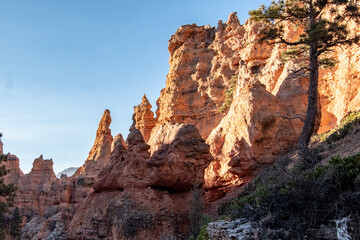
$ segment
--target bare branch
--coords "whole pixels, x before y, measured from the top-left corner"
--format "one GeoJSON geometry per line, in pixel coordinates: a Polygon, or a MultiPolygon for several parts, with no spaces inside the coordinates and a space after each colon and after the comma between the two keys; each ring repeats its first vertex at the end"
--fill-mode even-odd
{"type": "Polygon", "coordinates": [[[301,67],[297,69],[290,69],[291,73],[293,74],[302,73],[302,74],[310,71],[310,68],[306,67],[301,67]]]}
{"type": "Polygon", "coordinates": [[[300,116],[306,116],[306,114],[296,114],[289,112],[290,113],[294,116],[285,116],[279,113],[277,113],[279,117],[281,117],[285,119],[299,119],[303,122],[305,122],[305,119],[302,117],[300,116]]]}
{"type": "Polygon", "coordinates": [[[283,43],[290,46],[296,46],[304,44],[308,44],[308,42],[300,40],[301,41],[291,42],[290,42],[286,40],[280,36],[278,36],[279,41],[276,43],[283,43]]]}

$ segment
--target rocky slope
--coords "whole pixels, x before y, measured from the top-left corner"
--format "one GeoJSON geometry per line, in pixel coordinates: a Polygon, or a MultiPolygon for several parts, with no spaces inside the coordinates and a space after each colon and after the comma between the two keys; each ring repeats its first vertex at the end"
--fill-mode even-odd
{"type": "MultiPolygon", "coordinates": [[[[133,122],[126,143],[121,134],[112,137],[110,128],[111,118],[109,110],[105,110],[97,131],[95,142],[84,165],[71,177],[56,178],[52,170],[52,160],[35,159],[33,170],[26,176],[20,171],[17,157],[9,155],[8,167],[11,171],[6,180],[20,186],[15,204],[20,207],[26,223],[23,232],[23,239],[45,239],[51,236],[57,239],[155,239],[176,237],[182,239],[189,236],[191,188],[195,185],[203,186],[206,191],[206,206],[214,208],[211,202],[223,197],[231,191],[249,181],[261,167],[272,162],[296,143],[303,124],[299,119],[291,120],[285,119],[279,116],[305,113],[307,98],[306,93],[308,78],[293,71],[294,62],[281,62],[281,53],[286,46],[261,44],[257,41],[262,25],[248,21],[242,26],[233,12],[226,23],[219,21],[217,27],[190,25],[181,26],[169,40],[170,67],[165,86],[157,102],[156,119],[151,109],[151,105],[145,95],[139,105],[134,108],[133,122]],[[219,109],[227,99],[225,94],[235,76],[236,84],[231,105],[223,113],[219,109]]],[[[335,48],[333,55],[340,63],[332,70],[322,70],[320,74],[318,128],[319,133],[325,131],[337,124],[348,111],[360,109],[359,74],[360,54],[358,46],[335,48]]],[[[295,38],[300,33],[289,25],[288,38],[295,38]]],[[[351,25],[353,31],[358,30],[357,26],[351,25]]]]}

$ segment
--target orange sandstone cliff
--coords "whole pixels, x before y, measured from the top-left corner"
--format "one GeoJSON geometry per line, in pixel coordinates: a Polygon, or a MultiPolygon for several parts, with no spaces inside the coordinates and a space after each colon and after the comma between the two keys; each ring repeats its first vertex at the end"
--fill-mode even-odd
{"type": "MultiPolygon", "coordinates": [[[[181,26],[169,40],[170,67],[165,86],[157,102],[156,119],[151,109],[151,105],[145,95],[139,105],[134,108],[133,124],[125,142],[121,134],[112,137],[110,127],[111,119],[109,110],[105,110],[97,131],[95,142],[87,160],[74,176],[57,179],[52,170],[52,160],[35,159],[33,170],[25,176],[20,170],[17,157],[9,155],[7,181],[20,186],[16,203],[24,217],[23,239],[45,238],[66,239],[164,239],[173,237],[184,239],[191,233],[189,215],[190,211],[191,191],[194,185],[202,186],[206,193],[205,205],[224,197],[227,193],[249,181],[263,165],[269,164],[296,144],[302,127],[302,122],[298,119],[289,120],[280,117],[306,113],[308,77],[294,72],[294,61],[281,62],[281,54],[286,46],[259,44],[258,39],[262,25],[248,21],[242,26],[233,12],[226,23],[219,21],[217,27],[190,25],[181,26]],[[231,87],[231,80],[235,75],[236,83],[231,104],[225,111],[218,111],[226,100],[225,92],[231,87]]],[[[339,62],[333,70],[320,70],[319,107],[317,126],[318,132],[323,132],[335,126],[346,113],[360,108],[360,52],[358,46],[336,47],[332,54],[339,62]]],[[[299,35],[298,29],[289,26],[287,32],[289,39],[299,35]]],[[[351,31],[359,31],[358,26],[349,22],[351,31]]]]}

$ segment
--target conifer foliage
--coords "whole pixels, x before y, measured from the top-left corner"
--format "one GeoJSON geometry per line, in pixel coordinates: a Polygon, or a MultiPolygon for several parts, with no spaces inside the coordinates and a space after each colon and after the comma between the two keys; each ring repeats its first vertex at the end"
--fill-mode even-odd
{"type": "Polygon", "coordinates": [[[278,0],[272,2],[269,8],[263,5],[258,9],[249,12],[252,20],[266,23],[260,40],[275,44],[283,44],[287,45],[288,50],[285,54],[287,57],[297,61],[299,68],[295,71],[302,72],[309,76],[308,99],[308,103],[306,115],[302,132],[298,144],[298,150],[303,159],[312,161],[313,157],[308,148],[311,136],[314,130],[315,122],[317,111],[318,79],[320,67],[331,67],[335,65],[336,61],[328,56],[335,46],[357,44],[359,41],[359,35],[353,34],[349,34],[348,24],[354,21],[358,23],[360,19],[360,6],[357,0],[278,0]],[[303,31],[297,39],[289,39],[286,35],[286,30],[291,25],[303,31]]]}
{"type": "MultiPolygon", "coordinates": [[[[0,240],[5,239],[5,235],[7,232],[8,227],[9,223],[9,220],[7,216],[9,212],[9,208],[13,206],[13,200],[14,202],[16,188],[11,184],[5,184],[4,179],[4,177],[8,172],[5,167],[6,166],[2,163],[7,160],[7,156],[5,155],[0,155],[0,240]]],[[[0,132],[0,137],[1,139],[2,135],[0,132]]]]}

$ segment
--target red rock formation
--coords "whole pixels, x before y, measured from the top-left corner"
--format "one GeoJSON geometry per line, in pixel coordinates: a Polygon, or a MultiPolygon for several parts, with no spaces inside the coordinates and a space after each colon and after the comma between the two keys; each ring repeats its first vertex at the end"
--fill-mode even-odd
{"type": "Polygon", "coordinates": [[[105,238],[112,239],[128,239],[132,237],[138,239],[158,239],[175,236],[186,237],[189,223],[189,212],[190,196],[189,191],[195,183],[204,184],[204,169],[213,160],[209,152],[209,147],[201,137],[198,130],[192,125],[177,124],[166,127],[169,131],[168,142],[164,142],[162,146],[152,155],[148,151],[150,147],[146,144],[140,131],[136,129],[135,122],[127,139],[127,149],[123,144],[119,144],[113,151],[111,163],[98,175],[99,179],[94,186],[96,192],[88,197],[82,208],[76,214],[69,227],[68,239],[77,239],[91,236],[95,239],[105,238]],[[91,229],[86,226],[93,225],[91,229]]]}
{"type": "Polygon", "coordinates": [[[106,109],[101,119],[97,130],[96,135],[95,141],[93,146],[89,153],[89,155],[83,166],[76,171],[75,175],[83,175],[91,177],[95,177],[98,173],[108,162],[111,151],[111,146],[113,141],[113,137],[112,137],[110,128],[111,120],[110,111],[106,109]]]}
{"type": "MultiPolygon", "coordinates": [[[[196,126],[211,146],[211,152],[215,159],[207,171],[207,186],[216,188],[244,183],[254,172],[257,166],[271,162],[276,156],[290,147],[297,141],[302,125],[301,120],[284,120],[279,115],[290,116],[305,113],[307,101],[307,77],[294,73],[294,62],[290,61],[286,63],[281,61],[281,53],[286,49],[281,45],[274,46],[258,43],[259,35],[262,25],[248,21],[242,26],[233,12],[225,24],[220,21],[217,29],[205,26],[188,25],[181,27],[169,40],[170,68],[166,83],[157,102],[158,106],[157,114],[158,122],[153,129],[148,143],[153,153],[166,139],[167,129],[163,127],[168,123],[190,123],[196,126]],[[238,81],[233,103],[227,114],[218,114],[217,109],[224,101],[224,92],[232,75],[238,75],[238,81]]],[[[319,99],[321,114],[319,133],[325,131],[332,127],[350,110],[359,110],[359,101],[358,60],[360,53],[357,46],[336,48],[334,57],[342,60],[336,69],[321,71],[320,78],[319,99]]],[[[290,26],[287,32],[287,37],[293,39],[300,35],[300,29],[290,26]]],[[[359,27],[355,25],[351,25],[354,31],[359,27]]]]}
{"type": "MultiPolygon", "coordinates": [[[[237,75],[240,58],[238,52],[240,42],[239,38],[244,32],[235,14],[231,14],[228,21],[224,24],[220,21],[217,29],[207,26],[186,25],[179,28],[169,41],[170,62],[170,67],[166,82],[166,86],[162,91],[157,103],[158,107],[157,113],[158,119],[158,123],[155,128],[159,128],[164,122],[177,123],[188,123],[196,126],[199,130],[202,137],[206,139],[214,127],[218,125],[222,118],[222,114],[217,111],[223,102],[224,98],[225,90],[232,76],[237,75]]],[[[156,134],[152,134],[152,138],[157,138],[156,134]]],[[[157,129],[153,132],[158,133],[157,129]]]]}
{"type": "Polygon", "coordinates": [[[151,134],[151,131],[155,125],[158,119],[154,118],[154,114],[151,110],[152,106],[146,97],[146,95],[144,95],[142,99],[142,101],[139,105],[134,107],[134,113],[133,117],[136,124],[135,127],[137,129],[141,132],[144,138],[145,142],[148,142],[149,139],[151,134]]]}
{"type": "Polygon", "coordinates": [[[127,239],[186,239],[187,235],[189,221],[187,212],[189,208],[189,193],[181,193],[171,194],[164,191],[147,188],[136,190],[132,189],[121,191],[107,191],[100,194],[90,195],[74,217],[67,231],[67,239],[73,240],[78,239],[116,239],[120,240],[127,239]]]}
{"type": "Polygon", "coordinates": [[[209,153],[209,147],[201,137],[197,129],[191,125],[175,124],[175,126],[168,127],[170,137],[168,142],[165,141],[154,154],[150,156],[149,147],[145,142],[140,131],[133,127],[127,139],[127,148],[124,152],[124,145],[119,145],[120,149],[119,154],[113,157],[112,164],[108,165],[99,175],[99,179],[94,186],[97,191],[108,190],[117,190],[137,187],[144,188],[149,187],[163,189],[170,191],[189,191],[196,181],[200,184],[204,183],[204,170],[213,159],[209,153]]]}
{"type": "MultiPolygon", "coordinates": [[[[151,106],[145,96],[140,104],[134,110],[134,122],[126,143],[120,134],[113,140],[109,126],[111,122],[110,112],[106,110],[101,120],[94,145],[83,167],[71,178],[54,179],[50,164],[42,159],[36,160],[32,173],[22,176],[14,160],[11,168],[18,173],[20,186],[31,186],[25,189],[20,188],[17,203],[29,215],[36,213],[40,216],[30,221],[26,231],[28,238],[44,238],[54,233],[49,227],[52,221],[59,223],[56,229],[69,239],[147,239],[159,239],[174,236],[185,237],[187,231],[189,192],[194,183],[205,184],[210,202],[223,197],[229,188],[238,186],[249,180],[259,167],[272,161],[296,142],[302,127],[302,121],[285,119],[279,116],[305,113],[307,98],[307,77],[293,72],[294,62],[281,62],[281,53],[286,47],[281,45],[271,46],[257,42],[262,25],[248,21],[241,26],[234,12],[226,23],[219,22],[218,27],[188,25],[180,27],[169,41],[170,68],[165,87],[159,96],[156,120],[151,110],[151,106]],[[230,108],[221,114],[218,110],[225,100],[225,93],[234,74],[238,78],[230,108]],[[34,228],[39,234],[32,232],[34,228]]],[[[335,48],[333,56],[340,61],[335,69],[320,72],[319,102],[321,106],[320,133],[334,126],[349,110],[359,110],[360,102],[360,71],[360,52],[357,46],[335,48]]],[[[288,26],[288,38],[296,38],[299,34],[299,29],[288,26]]],[[[359,29],[357,25],[349,23],[353,31],[359,29]]]]}

